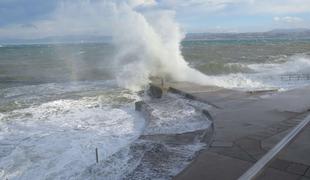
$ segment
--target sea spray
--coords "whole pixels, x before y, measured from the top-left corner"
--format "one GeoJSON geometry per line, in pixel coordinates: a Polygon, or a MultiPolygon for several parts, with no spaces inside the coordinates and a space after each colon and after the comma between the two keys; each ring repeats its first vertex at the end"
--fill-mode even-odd
{"type": "Polygon", "coordinates": [[[126,3],[117,6],[115,24],[115,28],[113,32],[113,42],[117,49],[117,53],[115,57],[115,63],[117,67],[121,67],[121,71],[117,73],[117,80],[120,86],[134,90],[138,90],[149,82],[149,78],[153,76],[160,77],[177,81],[188,81],[201,82],[206,76],[196,70],[190,68],[181,53],[180,47],[180,43],[184,36],[179,26],[175,21],[175,12],[166,10],[153,10],[147,13],[143,13],[136,10],[137,6],[131,6],[126,3]]]}
{"type": "MultiPolygon", "coordinates": [[[[48,22],[38,22],[34,24],[40,29],[44,29],[48,26],[54,26],[48,32],[52,36],[66,35],[71,36],[82,36],[86,33],[96,36],[112,36],[112,42],[115,48],[114,57],[110,61],[114,66],[113,70],[119,86],[133,90],[137,90],[150,82],[149,77],[154,76],[161,77],[178,81],[184,81],[205,82],[206,76],[196,70],[190,68],[181,53],[181,41],[185,37],[179,25],[175,20],[175,12],[172,10],[165,10],[157,5],[156,0],[104,0],[100,1],[90,0],[77,0],[72,3],[72,1],[62,1],[57,8],[48,22]]],[[[58,51],[61,58],[64,57],[72,70],[71,79],[75,80],[79,79],[77,72],[78,69],[84,67],[76,66],[72,60],[71,55],[68,56],[66,50],[60,49],[58,51]]],[[[103,64],[103,68],[106,68],[106,64],[103,64]]]]}
{"type": "Polygon", "coordinates": [[[308,79],[310,71],[310,60],[309,56],[302,54],[295,54],[297,55],[290,56],[284,59],[282,57],[280,62],[276,60],[273,62],[267,63],[263,63],[241,64],[241,65],[248,68],[250,72],[236,73],[232,73],[214,76],[208,76],[214,79],[213,83],[218,86],[228,88],[244,90],[257,89],[265,90],[268,89],[273,89],[286,90],[305,86],[309,84],[309,79],[308,79]]]}
{"type": "MultiPolygon", "coordinates": [[[[152,76],[160,77],[174,81],[186,81],[204,85],[213,85],[227,88],[250,89],[274,89],[277,85],[275,86],[269,75],[261,72],[255,73],[255,67],[253,72],[251,66],[246,66],[250,72],[231,73],[219,76],[211,75],[207,76],[199,71],[190,67],[183,57],[181,51],[181,42],[184,37],[184,32],[182,32],[180,26],[175,20],[175,12],[172,10],[163,10],[156,7],[156,3],[149,4],[146,8],[143,0],[134,5],[126,3],[116,5],[116,16],[114,27],[116,27],[113,33],[114,44],[117,48],[117,53],[115,57],[115,63],[120,69],[116,75],[118,83],[121,86],[133,90],[137,90],[147,84],[152,76]]],[[[293,69],[300,68],[298,64],[303,64],[307,67],[309,62],[307,58],[299,58],[298,63],[291,62],[278,66],[280,68],[277,72],[286,71],[281,73],[291,72],[290,68],[282,67],[287,64],[293,69]]]]}

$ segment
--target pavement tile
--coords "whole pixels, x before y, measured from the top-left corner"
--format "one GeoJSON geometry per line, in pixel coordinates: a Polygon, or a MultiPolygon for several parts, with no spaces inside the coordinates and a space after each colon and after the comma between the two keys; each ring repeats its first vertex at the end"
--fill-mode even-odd
{"type": "Polygon", "coordinates": [[[298,175],[292,174],[285,172],[274,169],[269,168],[267,169],[257,178],[255,179],[260,180],[299,180],[300,178],[300,176],[298,175]]]}
{"type": "Polygon", "coordinates": [[[305,176],[310,177],[310,169],[309,167],[305,175],[305,176]]]}
{"type": "Polygon", "coordinates": [[[285,171],[288,167],[290,164],[290,162],[285,160],[277,159],[275,159],[272,163],[271,161],[270,167],[280,170],[285,171]]]}
{"type": "Polygon", "coordinates": [[[261,133],[262,134],[255,133],[257,134],[248,135],[247,137],[252,139],[259,140],[263,140],[269,137],[270,136],[265,135],[267,134],[261,133]]]}
{"type": "MultiPolygon", "coordinates": [[[[280,123],[277,125],[280,130],[280,132],[285,131],[291,128],[292,126],[282,122],[283,123],[280,123]]],[[[297,124],[293,125],[294,126],[297,124]]]]}
{"type": "Polygon", "coordinates": [[[293,127],[297,125],[299,122],[300,124],[300,121],[292,120],[286,120],[281,123],[282,124],[288,127],[293,127]]]}
{"type": "Polygon", "coordinates": [[[186,169],[181,173],[172,179],[181,180],[190,180],[188,179],[195,180],[234,180],[241,176],[252,164],[248,162],[233,158],[216,154],[214,153],[208,152],[204,152],[206,153],[201,154],[193,164],[186,169]]]}
{"type": "MultiPolygon", "coordinates": [[[[239,94],[229,90],[216,90],[209,92],[194,94],[203,101],[206,100],[210,102],[215,103],[222,108],[212,108],[210,113],[214,114],[216,137],[224,141],[226,140],[231,141],[245,137],[249,139],[234,142],[233,146],[229,148],[230,144],[222,143],[215,144],[209,148],[209,150],[200,154],[191,165],[179,174],[176,179],[230,180],[237,179],[241,175],[256,161],[255,159],[263,155],[266,151],[262,150],[262,146],[259,147],[257,142],[265,143],[267,149],[271,148],[283,138],[289,130],[300,122],[307,114],[295,114],[298,112],[303,112],[305,108],[310,108],[310,87],[305,89],[289,91],[277,94],[266,99],[257,99],[249,101],[247,95],[239,94]],[[295,119],[293,116],[299,116],[295,119]]],[[[308,163],[299,164],[279,159],[274,161],[271,165],[271,167],[266,169],[258,179],[263,180],[298,180],[309,177],[303,176],[309,173],[308,166],[303,165],[308,163]]],[[[299,137],[294,142],[301,146],[295,146],[289,150],[294,149],[288,154],[284,154],[294,161],[301,157],[302,160],[307,159],[306,155],[308,151],[304,151],[304,147],[309,147],[305,140],[299,137]]],[[[196,88],[192,85],[187,85],[187,89],[203,92],[206,88],[202,87],[196,88]]]]}
{"type": "Polygon", "coordinates": [[[288,172],[301,175],[304,175],[309,167],[305,165],[301,164],[293,163],[291,163],[286,170],[288,172]]]}
{"type": "Polygon", "coordinates": [[[248,138],[244,138],[237,140],[235,143],[238,145],[249,154],[252,156],[260,155],[265,154],[265,151],[261,148],[261,144],[259,140],[252,139],[248,138]]]}
{"type": "Polygon", "coordinates": [[[300,115],[297,117],[295,118],[298,119],[302,119],[306,118],[309,114],[308,112],[306,113],[304,113],[300,115]]]}
{"type": "Polygon", "coordinates": [[[272,131],[273,132],[273,136],[274,135],[278,134],[292,127],[293,126],[295,126],[295,124],[293,125],[288,124],[281,122],[283,123],[280,123],[268,129],[268,131],[272,131]]]}
{"type": "Polygon", "coordinates": [[[254,134],[258,135],[262,137],[266,137],[263,139],[267,138],[276,134],[276,132],[270,131],[266,131],[268,130],[264,131],[261,131],[254,134]]]}
{"type": "Polygon", "coordinates": [[[233,142],[228,142],[218,141],[214,141],[213,143],[212,141],[211,147],[232,147],[233,146],[233,142]]]}
{"type": "Polygon", "coordinates": [[[216,154],[224,155],[230,157],[235,158],[246,161],[251,162],[255,162],[256,160],[247,153],[238,147],[236,146],[232,146],[234,147],[228,147],[230,148],[224,147],[212,147],[208,150],[211,152],[218,153],[216,154]]]}
{"type": "Polygon", "coordinates": [[[304,177],[302,177],[299,179],[297,180],[310,180],[310,178],[308,177],[302,176],[304,177]]]}
{"type": "Polygon", "coordinates": [[[253,156],[253,159],[254,157],[256,161],[262,158],[267,152],[268,151],[263,150],[265,151],[262,151],[259,153],[251,156],[253,156]]]}

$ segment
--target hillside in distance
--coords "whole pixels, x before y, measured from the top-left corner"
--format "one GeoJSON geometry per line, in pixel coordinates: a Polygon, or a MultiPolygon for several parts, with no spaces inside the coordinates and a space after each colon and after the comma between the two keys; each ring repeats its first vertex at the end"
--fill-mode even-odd
{"type": "MultiPolygon", "coordinates": [[[[299,28],[301,29],[275,29],[270,31],[264,32],[258,32],[236,33],[208,33],[210,32],[202,33],[190,33],[186,34],[184,41],[199,40],[240,40],[263,39],[310,39],[310,29],[305,29],[299,28]]],[[[46,44],[69,43],[110,43],[114,39],[110,36],[86,35],[71,35],[69,36],[49,36],[44,38],[34,39],[17,39],[19,38],[14,39],[6,38],[0,39],[0,45],[11,44],[46,44]]]]}
{"type": "Polygon", "coordinates": [[[242,40],[253,39],[310,39],[310,29],[306,29],[300,28],[302,29],[275,29],[270,31],[264,32],[258,32],[238,33],[188,33],[186,36],[185,40],[234,40],[238,39],[242,40]]]}

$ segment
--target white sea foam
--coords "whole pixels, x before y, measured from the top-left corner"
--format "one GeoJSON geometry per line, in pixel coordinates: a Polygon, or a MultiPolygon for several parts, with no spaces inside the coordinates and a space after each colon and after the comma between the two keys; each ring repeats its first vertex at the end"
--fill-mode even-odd
{"type": "Polygon", "coordinates": [[[184,36],[180,29],[179,25],[174,21],[174,13],[170,11],[153,11],[152,13],[144,14],[129,6],[118,7],[118,15],[119,19],[116,19],[118,27],[114,33],[114,42],[118,48],[118,53],[116,57],[116,61],[118,65],[122,65],[122,69],[117,75],[119,84],[124,87],[131,89],[139,89],[149,82],[149,77],[154,76],[167,78],[176,81],[187,81],[205,85],[214,85],[227,88],[250,89],[276,89],[297,87],[306,83],[300,81],[294,84],[282,82],[278,75],[289,73],[304,73],[309,71],[309,57],[301,57],[295,56],[288,58],[285,56],[279,56],[278,64],[241,64],[257,73],[241,73],[216,76],[208,76],[190,67],[181,54],[180,47],[180,42],[184,36]],[[281,64],[286,58],[287,62],[281,64]]]}
{"type": "MultiPolygon", "coordinates": [[[[124,92],[119,94],[106,94],[80,98],[75,100],[67,99],[55,100],[21,109],[0,113],[0,179],[83,179],[99,178],[105,177],[118,180],[123,175],[130,172],[141,163],[141,159],[145,150],[141,151],[140,159],[134,160],[139,154],[134,155],[132,151],[128,151],[130,146],[142,134],[170,134],[190,132],[206,128],[211,124],[206,118],[201,116],[199,109],[202,105],[173,95],[169,95],[158,102],[150,105],[155,109],[153,116],[157,118],[145,130],[145,121],[132,110],[132,103],[123,104],[122,99],[137,99],[136,95],[124,92]],[[99,148],[99,158],[102,163],[96,170],[95,159],[95,147],[99,148]]],[[[202,148],[203,144],[198,143],[174,149],[178,155],[178,159],[167,162],[166,167],[167,174],[163,175],[175,174],[188,163],[188,158],[192,157],[196,151],[202,148]]],[[[37,86],[15,87],[15,91],[28,89],[26,93],[15,98],[21,98],[34,90],[37,86]]],[[[64,93],[62,88],[52,88],[58,96],[64,93]]],[[[82,90],[79,88],[70,88],[65,93],[74,90],[82,90]]],[[[61,86],[48,83],[48,87],[55,86],[61,86]]],[[[153,174],[153,170],[151,174],[145,174],[145,177],[153,174]]],[[[83,91],[89,91],[83,86],[83,91]]],[[[97,89],[90,86],[90,90],[97,89]]]]}
{"type": "Polygon", "coordinates": [[[60,83],[50,83],[35,85],[30,85],[14,87],[8,88],[0,89],[0,97],[9,98],[27,96],[27,97],[32,96],[43,96],[54,95],[58,95],[66,93],[72,93],[86,91],[93,91],[104,90],[108,88],[113,85],[114,81],[95,81],[91,82],[85,81],[84,82],[80,82],[60,83]]]}
{"type": "Polygon", "coordinates": [[[135,90],[139,89],[149,83],[149,78],[152,76],[162,77],[180,81],[195,81],[195,79],[200,79],[205,76],[198,71],[189,67],[181,54],[180,43],[184,36],[179,26],[174,17],[175,13],[172,11],[155,9],[147,13],[143,13],[141,11],[137,11],[135,7],[125,3],[121,5],[115,5],[114,17],[115,27],[113,34],[113,42],[117,48],[117,53],[115,57],[115,63],[117,67],[121,67],[116,76],[120,86],[135,90]]]}
{"type": "Polygon", "coordinates": [[[310,58],[307,56],[293,55],[295,56],[288,57],[285,62],[282,58],[280,63],[271,63],[249,64],[242,64],[242,66],[246,66],[253,72],[247,73],[237,73],[215,76],[208,76],[208,78],[204,78],[198,79],[194,82],[201,84],[210,85],[214,85],[227,88],[234,88],[246,90],[255,89],[275,89],[284,90],[310,85],[310,79],[294,79],[290,81],[287,81],[282,78],[283,76],[293,74],[310,74],[310,58]]]}
{"type": "Polygon", "coordinates": [[[66,16],[83,18],[82,14],[89,14],[89,21],[97,21],[101,18],[104,24],[98,24],[102,26],[103,31],[111,31],[113,39],[112,41],[116,48],[114,59],[112,60],[115,64],[115,74],[117,81],[120,86],[133,90],[139,90],[149,83],[150,77],[155,76],[178,81],[187,81],[201,84],[214,85],[226,87],[241,88],[249,86],[252,87],[261,87],[261,82],[254,79],[243,74],[231,76],[219,77],[208,76],[188,66],[181,53],[181,42],[185,34],[181,29],[179,25],[175,20],[175,12],[172,10],[164,10],[156,7],[156,1],[128,1],[124,0],[118,1],[107,1],[103,2],[99,1],[93,2],[78,1],[73,5],[70,3],[64,3],[57,11],[58,17],[66,16]]]}
{"type": "Polygon", "coordinates": [[[295,73],[309,73],[310,75],[310,57],[305,56],[295,55],[296,56],[289,57],[285,62],[281,63],[277,63],[259,64],[254,64],[248,65],[248,67],[259,73],[266,74],[277,75],[295,73]]]}
{"type": "Polygon", "coordinates": [[[147,104],[154,110],[151,112],[151,116],[156,119],[154,119],[148,124],[148,128],[145,129],[144,134],[178,134],[195,131],[199,130],[206,129],[210,126],[211,122],[202,114],[201,110],[203,107],[208,108],[205,104],[188,100],[178,96],[174,96],[173,94],[167,94],[159,101],[153,100],[147,104]]]}
{"type": "MultiPolygon", "coordinates": [[[[101,179],[103,176],[106,179],[169,179],[177,174],[188,165],[190,161],[194,156],[196,152],[202,149],[205,145],[205,143],[200,143],[197,136],[197,140],[192,142],[178,144],[177,139],[175,143],[167,143],[164,139],[161,141],[149,139],[145,137],[136,141],[129,146],[114,154],[105,161],[91,167],[83,172],[79,177],[82,179],[101,179]],[[157,156],[165,156],[163,157],[155,157],[157,156]]],[[[146,103],[151,107],[150,116],[147,120],[145,129],[142,135],[147,135],[147,137],[162,137],[164,136],[171,137],[176,134],[186,133],[209,128],[211,124],[209,120],[204,116],[202,114],[200,108],[207,108],[208,106],[203,103],[188,100],[173,94],[166,94],[162,99],[158,100],[154,99],[146,103]]]]}
{"type": "Polygon", "coordinates": [[[142,131],[144,126],[144,120],[129,108],[114,108],[104,105],[100,107],[99,102],[97,98],[84,98],[80,100],[61,100],[45,103],[39,106],[18,110],[3,114],[0,120],[0,142],[1,146],[0,157],[0,179],[57,179],[74,179],[75,175],[89,166],[95,163],[95,147],[99,148],[99,154],[100,160],[103,160],[120,149],[126,146],[138,137],[142,131]]]}
{"type": "Polygon", "coordinates": [[[128,147],[124,148],[120,151],[109,158],[105,162],[97,164],[92,166],[80,174],[79,179],[87,180],[100,179],[116,180],[125,179],[132,180],[141,179],[160,179],[165,180],[175,176],[188,165],[198,151],[205,147],[205,143],[198,143],[183,145],[171,146],[167,145],[161,146],[157,144],[153,144],[149,142],[138,141],[134,144],[132,148],[128,147]],[[149,156],[146,158],[143,156],[153,150],[154,157],[155,156],[161,155],[165,157],[159,157],[152,162],[152,158],[155,158],[149,156]],[[163,149],[168,154],[163,154],[163,149]],[[153,165],[154,161],[158,164],[153,165]],[[138,172],[134,169],[139,168],[138,172]],[[160,162],[164,161],[164,163],[160,162]],[[174,154],[171,156],[169,155],[174,154]]]}
{"type": "MultiPolygon", "coordinates": [[[[203,74],[189,67],[188,64],[181,55],[180,43],[184,36],[184,34],[175,19],[175,12],[172,10],[165,10],[158,8],[155,0],[116,0],[92,1],[78,0],[73,3],[70,1],[63,1],[56,9],[52,17],[50,22],[56,29],[71,32],[69,35],[82,33],[76,30],[75,26],[82,27],[82,30],[93,31],[99,35],[111,34],[113,38],[112,41],[116,48],[115,58],[111,61],[115,62],[116,70],[115,75],[120,86],[134,90],[142,89],[148,83],[151,76],[158,76],[180,81],[192,81],[203,74]]],[[[61,49],[57,54],[63,55],[61,49]]],[[[36,26],[43,26],[40,22],[36,26]]],[[[72,78],[76,78],[73,73],[72,78]]]]}

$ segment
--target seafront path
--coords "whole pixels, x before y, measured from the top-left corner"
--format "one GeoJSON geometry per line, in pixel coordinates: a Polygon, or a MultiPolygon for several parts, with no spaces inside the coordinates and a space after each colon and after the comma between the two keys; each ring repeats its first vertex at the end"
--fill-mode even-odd
{"type": "MultiPolygon", "coordinates": [[[[184,82],[176,83],[165,83],[165,88],[172,92],[181,94],[192,99],[205,102],[210,105],[209,112],[213,118],[215,133],[213,139],[208,148],[200,152],[199,154],[191,164],[174,178],[178,180],[232,180],[237,179],[273,147],[297,125],[310,114],[310,87],[308,87],[281,92],[273,91],[239,91],[210,86],[201,86],[196,84],[184,82]]],[[[308,124],[299,135],[274,158],[256,179],[271,180],[310,180],[310,127],[308,124]]]]}

